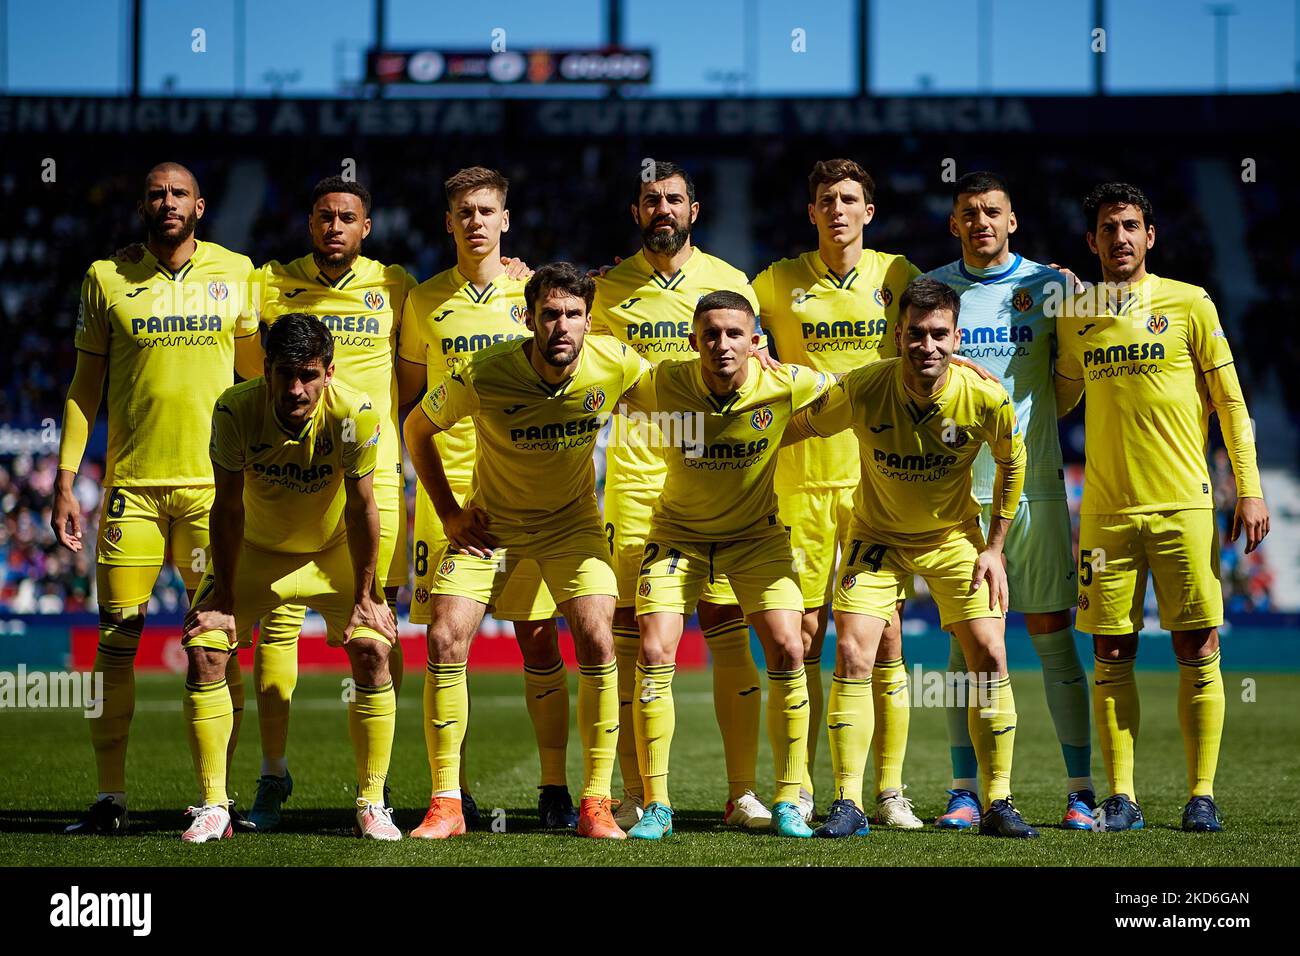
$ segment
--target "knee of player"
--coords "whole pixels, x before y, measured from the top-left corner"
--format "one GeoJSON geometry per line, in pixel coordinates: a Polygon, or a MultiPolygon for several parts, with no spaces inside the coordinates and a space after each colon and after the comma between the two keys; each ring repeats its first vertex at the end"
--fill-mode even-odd
{"type": "Polygon", "coordinates": [[[467,652],[469,639],[473,635],[465,635],[444,619],[429,625],[427,632],[427,644],[429,660],[436,663],[451,663],[463,660],[467,652]]]}
{"type": "Polygon", "coordinates": [[[558,632],[554,620],[542,621],[516,622],[514,627],[517,640],[525,666],[536,668],[552,666],[560,659],[558,632]]]}
{"type": "Polygon", "coordinates": [[[697,606],[697,613],[700,627],[705,630],[710,630],[718,625],[732,621],[742,620],[744,616],[740,607],[735,605],[722,605],[700,600],[697,606]]]}
{"type": "Polygon", "coordinates": [[[99,620],[102,625],[119,625],[129,621],[142,622],[147,614],[148,606],[147,602],[136,606],[121,608],[109,608],[101,605],[99,609],[99,620]]]}
{"type": "Polygon", "coordinates": [[[347,652],[357,676],[379,672],[388,660],[390,650],[389,645],[382,641],[373,638],[359,637],[349,641],[346,646],[347,652]]]}
{"type": "Polygon", "coordinates": [[[867,646],[865,642],[849,640],[837,640],[837,652],[836,673],[843,678],[856,679],[865,679],[871,676],[876,656],[875,651],[867,646]]]}
{"type": "Polygon", "coordinates": [[[1219,648],[1218,633],[1217,628],[1205,628],[1189,631],[1179,631],[1172,634],[1173,648],[1177,657],[1189,660],[1203,658],[1212,654],[1219,648]]]}
{"type": "Polygon", "coordinates": [[[675,662],[675,646],[656,635],[643,633],[641,639],[638,658],[641,663],[649,665],[670,664],[675,662]]]}
{"type": "Polygon", "coordinates": [[[225,679],[229,652],[198,646],[186,647],[189,664],[187,680],[207,683],[225,679]]]}

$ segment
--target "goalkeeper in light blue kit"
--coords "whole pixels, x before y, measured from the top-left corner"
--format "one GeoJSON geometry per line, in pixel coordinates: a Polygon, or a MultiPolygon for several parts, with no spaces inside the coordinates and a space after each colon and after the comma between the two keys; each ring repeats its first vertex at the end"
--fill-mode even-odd
{"type": "MultiPolygon", "coordinates": [[[[997,375],[1012,398],[1029,457],[1023,495],[1004,547],[1012,610],[1021,612],[1042,665],[1048,705],[1066,763],[1068,797],[1062,828],[1091,830],[1096,802],[1090,775],[1090,692],[1076,648],[1070,611],[1077,601],[1077,584],[1059,441],[1053,379],[1056,322],[1051,306],[1068,298],[1073,291],[1072,277],[1011,252],[1008,237],[1017,229],[1008,187],[999,175],[973,171],[955,185],[950,230],[961,242],[962,258],[927,274],[953,288],[961,298],[959,354],[997,375]]],[[[964,829],[979,824],[978,765],[968,732],[965,707],[946,707],[954,779],[946,812],[936,822],[943,829],[964,829]]],[[[996,465],[985,448],[974,463],[972,492],[983,506],[982,522],[987,533],[996,465]]],[[[949,672],[964,675],[968,669],[956,638],[951,639],[949,672]]]]}

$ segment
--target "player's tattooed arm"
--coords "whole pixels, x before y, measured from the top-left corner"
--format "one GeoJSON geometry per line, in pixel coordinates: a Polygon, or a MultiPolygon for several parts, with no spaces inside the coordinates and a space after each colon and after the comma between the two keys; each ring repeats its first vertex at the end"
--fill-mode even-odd
{"type": "Polygon", "coordinates": [[[234,584],[239,554],[244,534],[243,471],[228,471],[214,462],[214,500],[210,515],[210,545],[209,570],[211,577],[205,579],[184,622],[184,636],[188,638],[212,631],[225,631],[231,648],[237,644],[236,620],[234,613],[234,584]]]}
{"type": "Polygon", "coordinates": [[[376,581],[377,558],[380,539],[380,517],[373,490],[373,470],[361,478],[344,478],[345,496],[344,517],[348,545],[354,571],[353,610],[345,630],[345,641],[350,638],[356,627],[368,627],[393,640],[397,639],[396,624],[376,581]]]}
{"type": "Polygon", "coordinates": [[[66,398],[60,440],[59,469],[55,484],[50,524],[59,543],[74,553],[82,551],[81,507],[74,494],[74,483],[99,406],[107,367],[107,357],[78,350],[76,369],[66,398]]]}

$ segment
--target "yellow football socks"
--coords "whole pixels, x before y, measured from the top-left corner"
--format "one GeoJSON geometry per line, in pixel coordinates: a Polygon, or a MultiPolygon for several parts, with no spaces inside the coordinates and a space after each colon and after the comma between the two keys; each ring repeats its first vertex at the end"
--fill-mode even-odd
{"type": "Polygon", "coordinates": [[[1178,658],[1179,672],[1178,712],[1184,743],[1190,796],[1212,796],[1225,714],[1225,692],[1220,666],[1220,652],[1217,648],[1211,655],[1198,659],[1178,658]]]}
{"type": "Polygon", "coordinates": [[[813,777],[816,754],[824,725],[823,720],[825,704],[825,694],[821,661],[819,657],[805,658],[804,666],[807,677],[807,690],[809,701],[809,734],[805,769],[802,787],[811,794],[815,792],[813,777]]]}
{"type": "Polygon", "coordinates": [[[637,682],[637,660],[640,644],[638,627],[627,628],[616,625],[612,627],[618,679],[619,723],[617,754],[624,791],[633,796],[641,796],[643,788],[641,772],[638,763],[638,752],[634,729],[633,704],[637,682]]]}
{"type": "Polygon", "coordinates": [[[225,806],[228,802],[226,788],[227,747],[231,735],[233,716],[231,698],[225,677],[213,682],[185,682],[184,713],[188,737],[203,804],[225,806]]]}
{"type": "Polygon", "coordinates": [[[567,782],[566,762],[570,707],[566,667],[560,659],[551,667],[535,668],[524,666],[524,684],[527,710],[534,729],[540,761],[540,785],[564,786],[567,782]]]}
{"type": "Polygon", "coordinates": [[[254,678],[262,755],[262,773],[284,777],[286,770],[286,756],[291,702],[298,678],[298,643],[305,607],[288,605],[276,608],[263,617],[259,624],[259,636],[254,658],[254,678]]]}
{"type": "Polygon", "coordinates": [[[650,665],[638,662],[635,669],[636,691],[633,700],[633,718],[638,761],[642,771],[644,802],[646,806],[655,802],[670,806],[667,782],[671,744],[675,726],[675,715],[672,694],[672,684],[675,671],[675,664],[650,665]]]}
{"type": "Polygon", "coordinates": [[[1009,675],[986,680],[979,680],[974,688],[975,695],[968,705],[968,730],[974,745],[979,766],[980,792],[986,807],[996,800],[1009,798],[1011,791],[1011,773],[1017,715],[1009,675]]]}
{"type": "Polygon", "coordinates": [[[871,749],[875,720],[875,711],[872,699],[873,678],[853,679],[832,675],[826,718],[834,784],[835,798],[852,800],[859,808],[863,807],[863,781],[867,759],[871,749]]]}
{"type": "Polygon", "coordinates": [[[776,784],[772,804],[787,802],[797,805],[807,759],[807,739],[809,735],[807,682],[805,668],[801,665],[796,671],[767,671],[769,682],[767,708],[767,726],[776,774],[776,784]]]}
{"type": "Polygon", "coordinates": [[[905,661],[900,659],[875,662],[872,673],[872,691],[876,730],[872,740],[875,783],[875,796],[886,790],[903,790],[902,771],[906,751],[910,722],[910,703],[909,684],[905,661]]]}
{"type": "Polygon", "coordinates": [[[1135,657],[1109,661],[1096,656],[1095,663],[1093,696],[1094,714],[1103,758],[1109,779],[1112,794],[1125,794],[1136,802],[1134,778],[1134,751],[1140,723],[1140,704],[1134,672],[1135,657]]]}
{"type": "Polygon", "coordinates": [[[619,731],[618,681],[616,662],[610,661],[600,665],[580,665],[577,709],[579,730],[584,754],[584,789],[581,797],[609,797],[616,746],[616,736],[619,731]]]}
{"type": "Polygon", "coordinates": [[[431,772],[433,794],[460,789],[461,746],[465,735],[469,709],[466,663],[435,663],[431,661],[427,664],[423,696],[423,720],[426,746],[431,772]]]}
{"type": "Polygon", "coordinates": [[[718,624],[704,632],[711,657],[715,714],[722,737],[730,800],[756,788],[758,739],[761,708],[760,680],[750,647],[750,627],[744,619],[738,619],[718,624]]]}
{"type": "Polygon", "coordinates": [[[98,717],[90,720],[89,727],[97,768],[98,789],[102,793],[126,792],[126,755],[129,730],[133,715],[135,699],[134,660],[140,641],[144,620],[135,607],[123,611],[124,620],[116,622],[101,608],[99,626],[99,641],[94,663],[94,672],[102,675],[102,711],[98,717]]]}
{"type": "Polygon", "coordinates": [[[359,797],[371,803],[383,805],[383,789],[390,761],[396,718],[396,699],[392,681],[379,686],[355,685],[352,700],[349,705],[349,730],[355,756],[359,797]]]}

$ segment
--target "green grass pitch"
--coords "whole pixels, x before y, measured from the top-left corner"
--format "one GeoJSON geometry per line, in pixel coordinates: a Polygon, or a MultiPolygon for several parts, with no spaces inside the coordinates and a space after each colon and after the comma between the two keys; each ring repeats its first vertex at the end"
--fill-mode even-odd
{"type": "MultiPolygon", "coordinates": [[[[1176,830],[1185,794],[1183,755],[1176,714],[1177,674],[1139,671],[1143,725],[1138,752],[1138,787],[1149,828],[1142,833],[1100,834],[1055,830],[1063,809],[1063,770],[1037,671],[1012,674],[1019,716],[1014,773],[1016,805],[1043,833],[1038,841],[1005,841],[927,829],[912,833],[878,830],[867,837],[839,841],[789,840],[729,831],[720,826],[725,790],[721,745],[713,715],[708,673],[683,673],[676,679],[677,723],[671,783],[678,814],[676,835],[663,843],[599,842],[537,829],[535,811],[537,762],[519,674],[471,673],[473,708],[469,763],[473,792],[486,816],[503,808],[505,833],[481,832],[439,843],[364,844],[351,836],[354,772],[339,674],[305,674],[299,685],[292,721],[289,764],[296,780],[282,831],[193,847],[181,844],[182,811],[195,797],[195,784],[181,717],[179,677],[141,675],[129,754],[133,834],[120,838],[68,838],[57,833],[94,795],[93,765],[84,718],[76,711],[0,710],[0,865],[508,865],[982,865],[1187,866],[1294,865],[1300,861],[1300,833],[1296,809],[1300,674],[1255,674],[1254,702],[1242,701],[1242,674],[1227,674],[1228,714],[1216,793],[1229,829],[1218,835],[1187,835],[1176,830]]],[[[428,797],[429,779],[420,724],[420,674],[403,691],[391,778],[398,823],[407,831],[419,822],[428,797]]],[[[943,716],[938,709],[914,708],[905,778],[920,815],[930,820],[940,811],[949,775],[943,716]]],[[[242,809],[251,804],[259,762],[255,705],[251,692],[231,787],[242,809]]],[[[816,770],[820,812],[828,801],[830,771],[823,730],[816,770]]],[[[576,729],[570,733],[570,787],[577,795],[581,771],[576,729]]],[[[763,740],[759,766],[760,796],[770,799],[771,759],[763,740]]],[[[1094,776],[1105,780],[1099,756],[1094,756],[1094,776]]]]}

